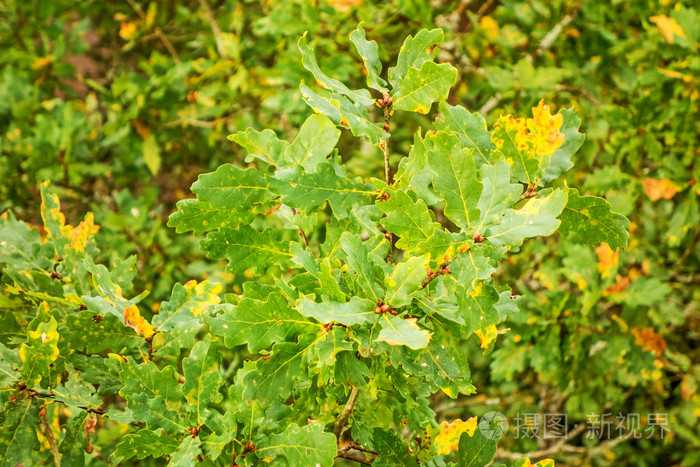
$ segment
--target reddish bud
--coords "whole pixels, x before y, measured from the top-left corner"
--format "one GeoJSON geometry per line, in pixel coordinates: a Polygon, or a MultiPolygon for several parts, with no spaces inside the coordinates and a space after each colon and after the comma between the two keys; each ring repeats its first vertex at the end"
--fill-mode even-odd
{"type": "Polygon", "coordinates": [[[482,235],[478,234],[475,234],[472,236],[474,243],[481,243],[485,241],[486,240],[482,235]]]}

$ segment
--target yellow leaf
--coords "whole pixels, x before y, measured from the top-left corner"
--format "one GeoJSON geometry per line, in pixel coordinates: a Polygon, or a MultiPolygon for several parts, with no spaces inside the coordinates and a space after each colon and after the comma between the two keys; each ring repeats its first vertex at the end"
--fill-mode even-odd
{"type": "Polygon", "coordinates": [[[68,238],[72,241],[70,247],[79,252],[84,251],[90,236],[93,235],[99,231],[99,226],[94,224],[94,213],[88,212],[84,219],[77,227],[68,229],[67,234],[68,238]]]}
{"type": "Polygon", "coordinates": [[[655,24],[656,24],[660,31],[670,45],[675,43],[675,36],[686,38],[684,30],[675,20],[664,15],[650,17],[650,21],[655,24]]]}
{"type": "Polygon", "coordinates": [[[140,313],[137,306],[132,304],[127,306],[124,312],[124,323],[133,329],[140,335],[149,338],[155,334],[155,330],[151,324],[147,323],[140,313]]]}
{"type": "Polygon", "coordinates": [[[53,62],[53,58],[51,56],[47,56],[45,57],[37,58],[33,64],[32,65],[32,70],[39,70],[49,65],[53,62]]]}
{"type": "Polygon", "coordinates": [[[537,107],[532,108],[533,118],[527,120],[527,126],[534,137],[534,149],[536,154],[546,156],[550,155],[563,144],[565,135],[559,131],[563,122],[563,115],[559,114],[551,115],[549,107],[542,98],[537,107]]]}
{"type": "Polygon", "coordinates": [[[487,38],[494,39],[498,37],[499,29],[498,23],[494,19],[489,16],[483,16],[479,22],[480,29],[483,30],[487,38]]]}
{"type": "Polygon", "coordinates": [[[606,242],[602,242],[596,249],[596,255],[599,261],[598,270],[602,278],[604,279],[609,276],[612,271],[617,268],[619,260],[619,255],[618,251],[613,251],[606,242]]]}
{"type": "Polygon", "coordinates": [[[496,339],[498,333],[495,324],[486,328],[484,333],[482,333],[481,329],[476,329],[475,333],[479,338],[481,342],[481,349],[487,349],[492,342],[496,339]]]}
{"type": "Polygon", "coordinates": [[[119,35],[123,40],[128,40],[132,39],[135,35],[138,27],[138,22],[121,22],[120,27],[119,35]]]}
{"type": "Polygon", "coordinates": [[[641,182],[645,192],[651,201],[656,201],[662,198],[665,199],[672,199],[680,190],[680,188],[667,178],[656,179],[650,178],[646,178],[641,182]]]}
{"type": "Polygon", "coordinates": [[[438,449],[438,453],[444,455],[448,454],[453,451],[456,451],[459,447],[459,440],[463,432],[464,433],[468,433],[470,437],[473,436],[477,426],[477,416],[469,418],[466,422],[459,419],[457,419],[450,423],[444,421],[440,424],[441,430],[435,439],[435,445],[438,449]]]}

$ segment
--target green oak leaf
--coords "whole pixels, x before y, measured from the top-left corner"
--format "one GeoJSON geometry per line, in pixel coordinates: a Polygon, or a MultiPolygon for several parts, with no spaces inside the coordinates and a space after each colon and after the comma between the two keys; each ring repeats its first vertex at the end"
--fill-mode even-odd
{"type": "Polygon", "coordinates": [[[416,257],[412,257],[396,265],[391,275],[387,279],[387,289],[384,298],[384,302],[395,308],[401,307],[410,304],[413,299],[415,294],[422,289],[421,285],[427,276],[427,265],[430,258],[429,254],[416,257]]]}
{"type": "Polygon", "coordinates": [[[287,141],[279,140],[274,131],[268,129],[258,132],[251,128],[247,129],[228,136],[228,139],[235,142],[240,145],[247,151],[248,155],[245,160],[246,163],[250,162],[255,158],[272,165],[279,166],[284,165],[284,154],[289,144],[287,141]]]}
{"type": "Polygon", "coordinates": [[[475,230],[475,233],[483,233],[485,229],[500,223],[504,212],[513,205],[521,194],[523,190],[520,184],[511,183],[511,168],[509,164],[502,159],[498,159],[493,165],[487,164],[483,164],[480,169],[481,181],[483,188],[477,204],[480,214],[480,219],[478,225],[475,230]]]}
{"type": "Polygon", "coordinates": [[[177,202],[177,211],[171,214],[168,220],[168,226],[174,228],[177,233],[183,233],[191,230],[195,235],[199,236],[206,232],[226,227],[233,228],[242,223],[249,223],[255,216],[255,215],[264,211],[265,204],[256,205],[244,210],[240,210],[236,207],[231,208],[213,207],[209,203],[196,199],[185,199],[177,202]]]}
{"type": "Polygon", "coordinates": [[[472,149],[477,167],[492,163],[491,152],[496,148],[491,140],[484,117],[478,112],[473,113],[460,106],[451,106],[444,101],[439,103],[439,110],[441,117],[435,123],[435,127],[439,130],[456,132],[465,147],[472,149]]]}
{"type": "Polygon", "coordinates": [[[271,178],[270,182],[273,190],[281,195],[284,204],[298,209],[309,210],[321,205],[328,200],[335,216],[339,219],[346,218],[354,205],[361,204],[368,204],[377,192],[368,188],[362,183],[356,179],[338,176],[330,163],[323,163],[317,165],[317,170],[313,173],[301,173],[298,169],[292,173],[283,174],[284,178],[271,178]]]}
{"type": "Polygon", "coordinates": [[[0,263],[11,265],[18,270],[24,270],[29,271],[34,270],[43,272],[51,268],[51,259],[53,252],[41,246],[41,236],[38,229],[30,227],[23,222],[16,220],[14,214],[10,211],[7,219],[0,218],[0,252],[0,263]]]}
{"type": "Polygon", "coordinates": [[[221,302],[218,295],[222,286],[205,281],[198,283],[194,281],[190,281],[185,284],[176,283],[172,291],[170,300],[162,302],[159,312],[153,316],[151,322],[156,332],[152,342],[152,351],[160,356],[169,355],[179,355],[180,349],[185,348],[191,348],[194,343],[197,334],[203,324],[203,317],[209,314],[209,308],[221,302]]]}
{"type": "Polygon", "coordinates": [[[84,349],[90,353],[95,353],[110,349],[115,350],[125,348],[136,348],[141,347],[145,349],[145,342],[143,337],[133,332],[131,328],[124,326],[122,321],[112,315],[101,316],[89,311],[80,311],[82,312],[66,315],[65,322],[66,335],[74,349],[84,349]]]}
{"type": "Polygon", "coordinates": [[[222,314],[205,318],[205,322],[209,325],[214,335],[223,337],[226,346],[231,347],[246,344],[252,354],[271,347],[273,343],[289,341],[301,333],[318,326],[306,320],[290,306],[286,298],[281,293],[271,293],[266,301],[262,301],[249,298],[242,299],[238,305],[224,304],[215,307],[215,311],[223,310],[222,314]]]}
{"type": "Polygon", "coordinates": [[[547,197],[530,199],[525,205],[518,210],[509,209],[505,213],[500,223],[490,229],[487,239],[497,245],[520,246],[525,238],[551,235],[559,226],[560,222],[557,218],[561,213],[567,202],[567,192],[558,189],[551,192],[547,197]]]}
{"type": "Polygon", "coordinates": [[[197,436],[186,436],[180,444],[175,452],[172,452],[170,460],[168,464],[169,467],[190,467],[198,462],[197,458],[201,452],[201,439],[197,436]]]}
{"type": "Polygon", "coordinates": [[[305,381],[308,377],[309,368],[308,361],[311,348],[325,336],[320,331],[318,336],[311,334],[304,334],[296,343],[288,342],[277,343],[273,347],[268,359],[259,358],[255,363],[254,370],[243,375],[244,397],[269,402],[278,399],[285,399],[293,394],[297,381],[305,381]]]}
{"type": "Polygon", "coordinates": [[[338,323],[348,326],[374,321],[375,317],[374,310],[376,302],[355,296],[350,301],[345,303],[329,302],[326,301],[319,303],[306,299],[300,300],[296,307],[297,311],[307,317],[313,318],[323,324],[338,323]]]}
{"type": "Polygon", "coordinates": [[[480,329],[483,333],[487,327],[497,324],[500,318],[498,310],[495,306],[499,301],[499,295],[496,289],[491,285],[480,282],[470,292],[465,289],[461,289],[457,295],[460,313],[464,316],[466,327],[466,336],[474,332],[480,329]]]}
{"type": "Polygon", "coordinates": [[[357,280],[360,287],[360,293],[364,295],[376,304],[384,294],[383,288],[380,283],[380,273],[369,259],[366,247],[359,236],[346,232],[340,237],[340,243],[344,252],[346,253],[348,262],[357,275],[357,280]]]}
{"type": "Polygon", "coordinates": [[[299,49],[302,55],[302,64],[307,70],[311,72],[319,85],[324,88],[342,95],[346,96],[354,102],[364,106],[372,105],[374,101],[371,97],[370,93],[366,89],[356,90],[351,90],[343,83],[335,79],[328,77],[320,68],[317,63],[314,50],[308,44],[305,32],[304,35],[299,39],[298,44],[299,49]]]}
{"type": "Polygon", "coordinates": [[[167,435],[163,433],[157,433],[148,429],[142,429],[134,433],[130,433],[123,437],[121,441],[117,446],[111,457],[113,462],[117,464],[134,457],[138,459],[153,458],[160,458],[172,453],[178,448],[179,443],[175,437],[167,435]]]}
{"type": "Polygon", "coordinates": [[[411,457],[405,442],[395,431],[375,427],[372,431],[372,443],[379,456],[371,465],[381,467],[404,467],[416,463],[416,459],[411,457]]]}
{"type": "Polygon", "coordinates": [[[312,423],[300,428],[295,424],[289,425],[284,432],[272,435],[259,442],[256,447],[256,454],[260,457],[285,460],[287,466],[292,467],[306,465],[324,467],[330,467],[334,465],[334,460],[337,454],[337,444],[334,434],[325,432],[323,423],[312,423]]]}
{"type": "Polygon", "coordinates": [[[397,66],[388,69],[388,79],[395,94],[400,87],[402,82],[411,68],[420,68],[425,62],[432,61],[437,54],[437,50],[436,46],[443,41],[444,35],[442,29],[435,29],[431,30],[423,29],[414,36],[409,36],[404,42],[400,50],[397,61],[397,66]]]}
{"type": "Polygon", "coordinates": [[[66,382],[52,389],[55,400],[62,402],[70,408],[78,409],[96,408],[102,404],[102,400],[95,396],[95,388],[90,384],[83,382],[77,373],[71,373],[66,382]]]}
{"type": "Polygon", "coordinates": [[[21,375],[17,370],[21,365],[21,361],[18,349],[13,349],[7,348],[4,344],[0,343],[0,387],[9,387],[14,385],[20,381],[21,375]]]}
{"type": "Polygon", "coordinates": [[[50,366],[59,356],[59,350],[58,346],[59,334],[57,331],[57,322],[52,316],[49,322],[41,322],[36,329],[27,331],[27,343],[20,346],[19,355],[23,365],[19,368],[22,376],[22,381],[27,387],[32,388],[38,385],[43,379],[46,384],[46,379],[50,376],[51,372],[50,366]]]}
{"type": "Polygon", "coordinates": [[[383,130],[382,126],[373,122],[366,108],[362,105],[358,103],[354,103],[349,99],[343,95],[331,92],[329,97],[323,97],[314,91],[302,82],[300,85],[300,89],[302,96],[307,104],[316,112],[328,116],[334,124],[349,127],[353,135],[359,137],[364,137],[372,144],[380,144],[381,141],[389,137],[389,133],[383,130]]]}
{"type": "Polygon", "coordinates": [[[555,179],[570,169],[573,165],[570,158],[580,149],[586,137],[578,131],[581,121],[574,109],[560,109],[559,114],[563,115],[563,121],[559,131],[565,135],[564,143],[551,155],[551,160],[542,178],[542,182],[546,184],[555,179]]]}
{"type": "Polygon", "coordinates": [[[148,428],[155,431],[161,428],[168,433],[181,433],[190,430],[186,421],[188,418],[187,413],[181,403],[174,406],[171,404],[166,404],[165,398],[160,395],[154,398],[146,394],[131,395],[127,402],[127,406],[131,411],[135,420],[143,422],[147,424],[148,428]]]}
{"type": "Polygon", "coordinates": [[[479,423],[479,427],[471,437],[468,433],[463,433],[460,438],[458,456],[458,465],[461,467],[484,467],[489,465],[495,454],[497,449],[497,443],[503,430],[497,425],[495,421],[490,424],[484,420],[479,423]],[[486,429],[487,437],[482,434],[482,429],[486,429]]]}
{"type": "Polygon", "coordinates": [[[580,196],[576,189],[568,188],[568,200],[560,216],[561,224],[559,230],[562,236],[570,235],[575,242],[596,246],[605,241],[613,249],[626,247],[629,234],[627,230],[630,224],[629,220],[625,216],[612,212],[611,206],[605,199],[592,196],[580,196]]]}
{"type": "Polygon", "coordinates": [[[182,392],[191,409],[191,424],[198,426],[204,424],[209,417],[209,411],[208,407],[216,405],[221,401],[222,395],[219,391],[219,386],[224,383],[220,370],[221,354],[219,353],[217,341],[212,341],[208,335],[205,340],[196,343],[192,349],[188,357],[182,360],[185,382],[182,387],[182,392]]]}
{"type": "Polygon", "coordinates": [[[392,95],[393,103],[393,109],[416,112],[426,115],[434,102],[445,100],[448,96],[450,88],[456,83],[457,69],[448,63],[438,64],[430,61],[424,63],[420,69],[410,68],[405,78],[401,82],[399,95],[392,95]]]}
{"type": "Polygon", "coordinates": [[[258,271],[263,271],[267,268],[277,264],[284,264],[286,260],[291,259],[292,254],[288,252],[288,245],[275,239],[271,228],[261,232],[248,225],[243,225],[237,230],[225,228],[209,233],[201,243],[202,247],[207,253],[207,257],[214,259],[227,258],[229,262],[227,271],[233,273],[241,273],[252,268],[258,271]]]}
{"type": "Polygon", "coordinates": [[[430,238],[435,231],[442,227],[434,221],[433,215],[423,200],[414,201],[405,191],[387,188],[386,192],[389,196],[388,200],[379,200],[375,203],[379,209],[387,215],[380,223],[386,230],[397,235],[399,239],[396,244],[398,248],[408,251],[416,251],[418,244],[430,238]]]}
{"type": "Polygon", "coordinates": [[[28,459],[32,459],[32,452],[39,449],[39,443],[36,435],[40,419],[38,418],[39,404],[33,396],[13,401],[7,401],[0,412],[0,467],[15,467],[19,465],[25,465],[28,459]]]}
{"type": "Polygon", "coordinates": [[[433,171],[433,185],[445,202],[444,215],[462,229],[471,233],[478,223],[481,211],[477,205],[482,192],[482,184],[478,179],[476,166],[472,155],[472,151],[461,147],[461,142],[457,135],[440,132],[432,136],[433,148],[427,152],[427,157],[430,166],[433,171]]]}
{"type": "Polygon", "coordinates": [[[431,336],[430,332],[418,326],[416,318],[406,318],[387,314],[383,314],[378,321],[381,327],[381,331],[375,340],[387,343],[392,346],[403,345],[415,350],[425,348],[429,343],[431,336]]]}
{"type": "Polygon", "coordinates": [[[302,166],[307,173],[314,172],[318,164],[324,162],[329,154],[333,151],[341,133],[333,122],[327,116],[315,114],[308,117],[300,129],[293,143],[288,146],[285,155],[285,157],[290,166],[302,166]]]}
{"type": "Polygon", "coordinates": [[[267,180],[253,167],[242,169],[231,164],[223,164],[215,172],[200,175],[191,188],[192,192],[196,194],[198,199],[208,204],[214,208],[235,209],[239,212],[244,212],[252,207],[259,205],[275,197],[269,189],[267,180]]]}
{"type": "Polygon", "coordinates": [[[378,56],[378,44],[374,41],[368,41],[365,36],[364,23],[360,22],[355,30],[350,33],[350,38],[362,59],[367,71],[367,86],[380,92],[387,92],[386,81],[380,77],[382,66],[378,56]]]}

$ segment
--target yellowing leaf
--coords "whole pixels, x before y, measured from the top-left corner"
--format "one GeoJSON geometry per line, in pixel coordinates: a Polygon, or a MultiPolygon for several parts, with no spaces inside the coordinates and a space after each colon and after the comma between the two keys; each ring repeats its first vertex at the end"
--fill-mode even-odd
{"type": "Polygon", "coordinates": [[[498,24],[494,19],[489,16],[483,16],[479,22],[480,29],[485,33],[486,37],[490,39],[494,39],[498,37],[499,32],[499,28],[498,24]]]}
{"type": "Polygon", "coordinates": [[[646,178],[641,182],[645,192],[651,201],[656,201],[662,198],[665,199],[672,199],[680,190],[680,188],[667,178],[656,179],[650,178],[646,178]]]}
{"type": "Polygon", "coordinates": [[[675,43],[675,36],[686,38],[684,30],[675,20],[664,15],[660,15],[658,16],[653,16],[649,18],[652,23],[656,24],[660,31],[670,45],[675,43]]]}
{"type": "Polygon", "coordinates": [[[138,27],[138,22],[121,22],[120,27],[119,35],[123,40],[128,40],[132,39],[135,35],[136,31],[138,27]]]}
{"type": "Polygon", "coordinates": [[[153,326],[145,321],[145,320],[141,315],[136,305],[133,304],[126,307],[124,313],[124,323],[135,330],[138,334],[147,338],[152,337],[155,333],[153,326]]]}
{"type": "Polygon", "coordinates": [[[545,102],[543,98],[536,107],[532,107],[533,119],[527,119],[527,126],[534,137],[534,148],[537,155],[550,155],[564,143],[565,135],[559,131],[563,122],[563,115],[559,114],[551,115],[549,106],[545,102]]]}
{"type": "Polygon", "coordinates": [[[642,347],[642,350],[655,352],[658,357],[668,347],[662,335],[655,332],[652,327],[638,328],[635,327],[631,329],[635,337],[636,344],[642,347]]]}
{"type": "Polygon", "coordinates": [[[602,278],[604,279],[609,276],[612,271],[617,268],[619,260],[619,254],[617,250],[612,250],[607,243],[603,242],[596,249],[596,255],[599,261],[598,268],[602,278]]]}
{"type": "Polygon", "coordinates": [[[99,226],[94,224],[94,216],[92,212],[88,212],[84,220],[76,228],[69,228],[67,235],[71,242],[70,246],[77,251],[80,252],[84,251],[90,236],[93,235],[99,231],[99,226]]]}
{"type": "Polygon", "coordinates": [[[477,426],[477,418],[476,416],[464,421],[457,419],[450,423],[444,421],[440,424],[441,430],[435,439],[435,445],[437,448],[439,454],[444,455],[448,454],[459,449],[459,441],[462,433],[468,433],[470,437],[473,436],[477,426]]]}
{"type": "Polygon", "coordinates": [[[480,345],[482,349],[487,349],[492,342],[496,339],[498,333],[495,325],[491,325],[486,328],[483,333],[481,329],[474,330],[475,334],[479,337],[481,343],[480,345]]]}
{"type": "Polygon", "coordinates": [[[37,58],[33,64],[32,65],[32,70],[39,70],[49,65],[53,62],[53,58],[51,56],[47,56],[45,57],[37,58]]]}

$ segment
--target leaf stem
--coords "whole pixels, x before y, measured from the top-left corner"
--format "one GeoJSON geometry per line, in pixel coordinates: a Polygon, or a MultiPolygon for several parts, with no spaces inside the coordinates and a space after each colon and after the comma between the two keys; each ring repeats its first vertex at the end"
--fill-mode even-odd
{"type": "Polygon", "coordinates": [[[333,432],[339,442],[345,426],[354,408],[359,392],[360,391],[358,387],[353,386],[349,397],[342,411],[335,424],[333,432]]]}

